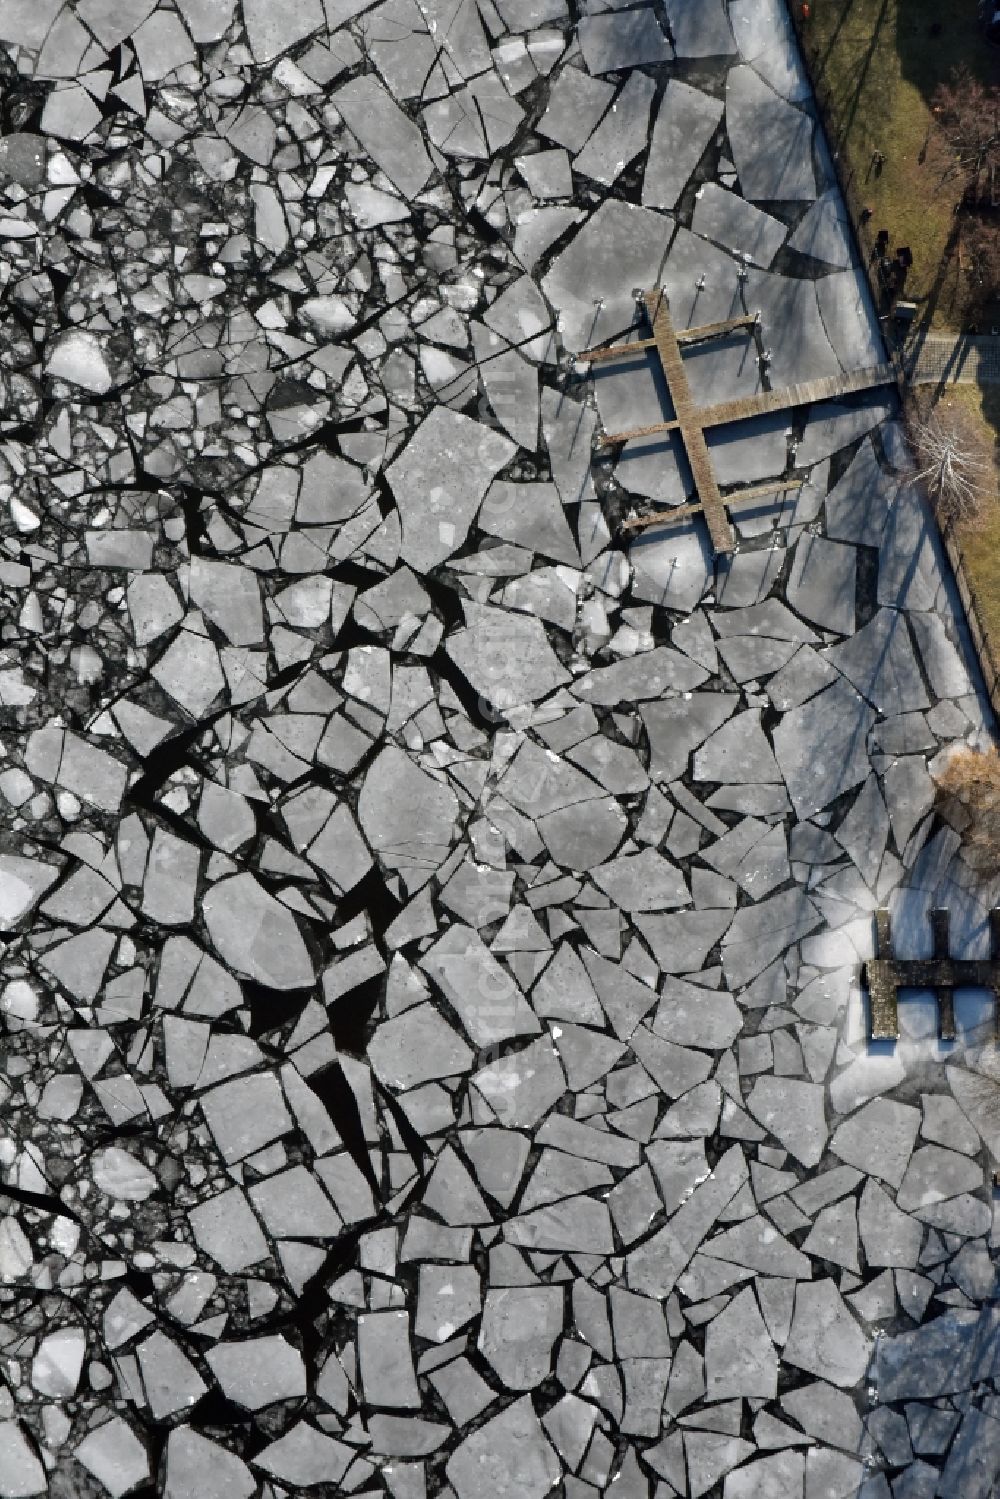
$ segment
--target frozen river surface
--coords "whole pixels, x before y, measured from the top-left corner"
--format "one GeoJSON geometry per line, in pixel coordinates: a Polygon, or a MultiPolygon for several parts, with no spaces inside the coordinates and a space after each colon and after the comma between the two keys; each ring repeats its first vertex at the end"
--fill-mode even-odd
{"type": "Polygon", "coordinates": [[[946,568],[886,389],[710,432],[719,483],[790,481],[786,491],[734,512],[738,551],[716,562],[701,521],[622,541],[621,517],[690,500],[692,479],[673,433],[601,451],[594,434],[664,420],[670,399],[647,353],[588,372],[574,356],[638,323],[634,291],[663,286],[678,329],[759,311],[761,324],[685,355],[694,401],[706,404],[881,363],[885,353],[780,0],[680,0],[569,12],[563,0],[5,0],[0,189],[1,871],[0,1499],[253,1499],[350,1494],[398,1499],[990,1499],[1000,1468],[993,1171],[1000,1144],[1000,1075],[985,1002],[958,996],[959,1041],[940,1045],[930,997],[904,1000],[900,1043],[870,1045],[859,978],[878,906],[889,905],[900,955],[930,952],[929,908],[948,906],[955,954],[985,955],[994,901],[936,808],[929,765],[947,745],[984,736],[982,699],[946,568]]]}

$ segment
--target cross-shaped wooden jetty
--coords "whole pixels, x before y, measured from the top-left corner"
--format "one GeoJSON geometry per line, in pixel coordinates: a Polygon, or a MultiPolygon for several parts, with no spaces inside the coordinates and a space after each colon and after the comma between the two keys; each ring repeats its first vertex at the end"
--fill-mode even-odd
{"type": "Polygon", "coordinates": [[[675,331],[664,291],[644,291],[642,298],[653,336],[629,343],[587,350],[576,357],[591,364],[614,358],[631,357],[648,348],[657,351],[675,413],[672,419],[603,436],[603,447],[663,432],[679,431],[695,482],[698,501],[624,524],[627,530],[674,523],[699,512],[704,514],[715,554],[732,552],[736,545],[728,513],[730,507],[797,486],[800,480],[784,479],[741,489],[723,496],[719,488],[704,435],[706,429],[795,406],[896,382],[896,371],[888,364],[755,394],[700,408],[694,402],[682,355],[682,346],[758,325],[759,313],[675,331]]]}

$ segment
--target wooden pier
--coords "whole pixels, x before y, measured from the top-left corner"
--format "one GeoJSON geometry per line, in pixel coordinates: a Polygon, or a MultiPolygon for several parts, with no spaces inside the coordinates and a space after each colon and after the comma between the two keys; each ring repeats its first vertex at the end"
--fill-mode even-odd
{"type": "Polygon", "coordinates": [[[665,432],[679,432],[695,482],[698,501],[625,524],[630,531],[674,523],[698,513],[704,514],[715,554],[727,554],[735,550],[735,539],[727,509],[768,494],[796,487],[800,480],[781,480],[721,495],[704,435],[707,429],[794,407],[831,399],[896,382],[896,373],[891,365],[880,365],[850,373],[839,374],[702,407],[695,405],[684,365],[681,346],[758,326],[759,312],[679,331],[674,329],[666,296],[661,289],[643,293],[643,302],[653,336],[628,343],[584,351],[578,358],[592,364],[656,349],[676,415],[661,422],[601,436],[600,444],[606,447],[665,432]]]}

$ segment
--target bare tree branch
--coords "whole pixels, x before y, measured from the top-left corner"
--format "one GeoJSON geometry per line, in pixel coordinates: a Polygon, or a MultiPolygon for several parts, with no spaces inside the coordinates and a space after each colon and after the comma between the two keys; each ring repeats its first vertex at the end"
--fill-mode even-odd
{"type": "Polygon", "coordinates": [[[985,85],[973,76],[967,67],[953,70],[950,82],[939,84],[933,97],[933,109],[939,130],[953,157],[952,175],[959,174],[972,188],[976,188],[982,175],[992,166],[1000,165],[1000,88],[985,85]]]}
{"type": "Polygon", "coordinates": [[[977,314],[1000,294],[1000,224],[984,217],[973,215],[963,219],[961,229],[961,241],[970,293],[968,310],[977,314]]]}
{"type": "Polygon", "coordinates": [[[925,483],[941,523],[974,522],[980,518],[985,505],[995,497],[996,469],[993,456],[975,424],[961,408],[935,406],[925,419],[910,418],[910,433],[918,464],[917,480],[925,483]]]}

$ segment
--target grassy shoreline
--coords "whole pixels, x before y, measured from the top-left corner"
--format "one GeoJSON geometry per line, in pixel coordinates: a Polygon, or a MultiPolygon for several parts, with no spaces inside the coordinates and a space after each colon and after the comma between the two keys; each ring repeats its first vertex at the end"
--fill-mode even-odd
{"type": "MultiPolygon", "coordinates": [[[[892,248],[908,243],[915,257],[905,295],[918,304],[917,326],[940,333],[963,327],[968,299],[956,215],[962,184],[943,173],[947,162],[934,136],[931,100],[938,83],[947,80],[952,69],[963,64],[984,81],[1000,82],[1000,51],[987,46],[979,30],[973,0],[941,16],[940,0],[812,0],[809,18],[802,17],[799,0],[789,2],[831,148],[838,154],[844,191],[862,250],[867,256],[879,228],[889,229],[892,248]],[[880,173],[872,165],[875,150],[886,153],[880,173]]],[[[1000,464],[1000,386],[951,385],[938,396],[934,387],[918,387],[913,394],[922,409],[931,401],[960,402],[977,421],[995,455],[997,496],[977,523],[956,528],[955,536],[978,618],[994,659],[1000,662],[1000,464]]]]}

